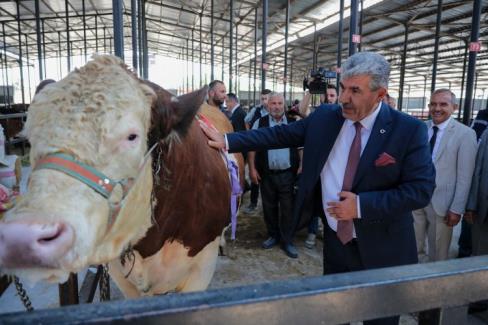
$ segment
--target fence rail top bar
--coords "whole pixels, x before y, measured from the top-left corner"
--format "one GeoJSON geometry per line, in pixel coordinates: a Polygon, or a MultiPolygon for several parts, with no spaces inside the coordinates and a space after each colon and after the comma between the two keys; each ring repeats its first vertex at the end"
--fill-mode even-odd
{"type": "Polygon", "coordinates": [[[453,307],[488,298],[488,256],[452,260],[441,262],[380,269],[327,276],[300,278],[282,281],[240,287],[210,290],[203,292],[170,295],[86,305],[82,305],[20,313],[0,314],[0,324],[31,324],[35,323],[50,324],[96,324],[136,322],[142,324],[227,324],[231,323],[248,324],[276,324],[289,323],[293,324],[308,323],[335,324],[400,314],[439,307],[453,307]]]}

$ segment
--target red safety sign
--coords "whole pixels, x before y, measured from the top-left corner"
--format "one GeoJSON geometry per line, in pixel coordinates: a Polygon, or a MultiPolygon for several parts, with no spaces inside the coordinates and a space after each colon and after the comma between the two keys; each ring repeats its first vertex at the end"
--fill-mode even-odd
{"type": "Polygon", "coordinates": [[[470,53],[471,52],[479,52],[481,49],[481,42],[479,41],[477,42],[471,42],[469,46],[470,53]]]}
{"type": "Polygon", "coordinates": [[[267,69],[268,71],[269,65],[270,64],[265,63],[262,64],[262,69],[266,71],[267,69]]]}
{"type": "Polygon", "coordinates": [[[355,43],[361,43],[361,35],[357,34],[353,34],[352,37],[352,42],[355,43]]]}

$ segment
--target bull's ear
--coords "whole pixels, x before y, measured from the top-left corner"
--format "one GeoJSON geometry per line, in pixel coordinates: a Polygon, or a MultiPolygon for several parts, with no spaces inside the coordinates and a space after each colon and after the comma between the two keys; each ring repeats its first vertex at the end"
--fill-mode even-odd
{"type": "Polygon", "coordinates": [[[206,86],[201,89],[188,94],[185,94],[173,99],[171,105],[172,103],[173,117],[173,129],[180,134],[185,134],[191,124],[194,120],[195,116],[206,97],[208,88],[206,86]]]}

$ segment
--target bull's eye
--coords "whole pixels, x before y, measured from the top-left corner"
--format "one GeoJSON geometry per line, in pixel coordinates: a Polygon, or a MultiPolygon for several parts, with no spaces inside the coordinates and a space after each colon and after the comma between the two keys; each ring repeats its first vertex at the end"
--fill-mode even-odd
{"type": "Polygon", "coordinates": [[[130,134],[127,139],[130,141],[133,141],[138,138],[137,134],[130,134]]]}

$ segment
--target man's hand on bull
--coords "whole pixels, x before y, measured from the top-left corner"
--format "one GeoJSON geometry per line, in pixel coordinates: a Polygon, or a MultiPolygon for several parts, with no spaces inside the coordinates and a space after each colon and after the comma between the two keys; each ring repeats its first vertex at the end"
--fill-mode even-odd
{"type": "Polygon", "coordinates": [[[199,121],[200,126],[203,131],[209,139],[208,144],[212,147],[218,149],[226,149],[226,145],[225,138],[221,133],[214,129],[214,128],[210,127],[202,121],[199,121]]]}

